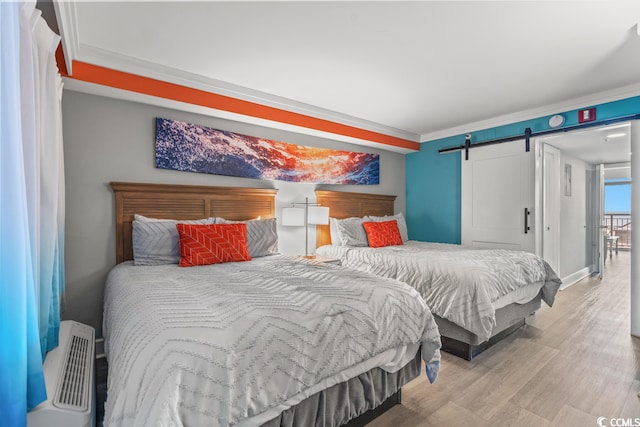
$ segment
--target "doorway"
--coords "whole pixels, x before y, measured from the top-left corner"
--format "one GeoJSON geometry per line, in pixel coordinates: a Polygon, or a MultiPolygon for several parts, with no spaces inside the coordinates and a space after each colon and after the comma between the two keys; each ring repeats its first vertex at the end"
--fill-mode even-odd
{"type": "Polygon", "coordinates": [[[607,168],[626,166],[630,174],[631,130],[629,122],[562,134],[551,135],[543,139],[544,143],[556,148],[560,153],[561,190],[558,203],[560,207],[560,226],[559,275],[563,280],[565,288],[591,273],[604,274],[604,257],[607,247],[606,222],[602,194],[604,182],[607,178],[607,168]]]}

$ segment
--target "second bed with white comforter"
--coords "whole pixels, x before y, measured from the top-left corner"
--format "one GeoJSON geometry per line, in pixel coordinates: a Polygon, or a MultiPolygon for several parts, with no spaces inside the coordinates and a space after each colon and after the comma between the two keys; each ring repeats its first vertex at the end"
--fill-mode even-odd
{"type": "Polygon", "coordinates": [[[542,258],[527,252],[497,249],[479,249],[450,244],[432,243],[408,240],[401,245],[378,248],[329,245],[318,248],[317,254],[340,259],[344,266],[386,277],[393,278],[409,284],[421,294],[434,314],[450,321],[477,335],[482,341],[490,338],[496,321],[495,310],[514,302],[525,302],[534,298],[541,290],[543,299],[550,307],[562,282],[542,258]]]}

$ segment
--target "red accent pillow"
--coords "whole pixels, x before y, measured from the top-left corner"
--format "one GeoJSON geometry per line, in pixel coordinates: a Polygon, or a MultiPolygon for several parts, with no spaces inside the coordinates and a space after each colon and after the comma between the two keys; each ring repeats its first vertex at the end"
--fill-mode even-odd
{"type": "Polygon", "coordinates": [[[246,224],[242,223],[234,224],[187,224],[179,223],[175,225],[179,236],[180,259],[179,266],[183,267],[251,260],[246,243],[246,224]]]}
{"type": "Polygon", "coordinates": [[[366,232],[370,248],[371,247],[381,247],[395,245],[403,245],[403,241],[396,220],[391,221],[377,222],[364,222],[363,226],[366,232]]]}

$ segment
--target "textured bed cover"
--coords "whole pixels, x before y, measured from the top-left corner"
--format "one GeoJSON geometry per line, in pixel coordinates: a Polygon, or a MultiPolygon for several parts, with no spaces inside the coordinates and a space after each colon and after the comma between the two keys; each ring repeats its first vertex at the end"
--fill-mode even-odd
{"type": "Polygon", "coordinates": [[[146,267],[134,266],[129,262],[118,265],[109,274],[105,293],[104,332],[109,371],[105,426],[165,425],[258,426],[315,393],[378,366],[393,373],[411,360],[420,346],[430,380],[435,380],[439,366],[440,337],[433,316],[415,290],[405,284],[337,266],[303,262],[280,256],[271,256],[244,262],[185,268],[172,265],[146,267]]]}
{"type": "Polygon", "coordinates": [[[414,287],[423,297],[433,313],[454,323],[475,334],[483,341],[489,338],[495,325],[495,310],[500,307],[496,305],[507,300],[506,296],[516,291],[518,297],[525,293],[521,288],[531,288],[532,299],[542,289],[544,301],[551,307],[562,281],[544,260],[534,254],[521,251],[471,248],[458,245],[410,241],[402,245],[379,248],[337,246],[329,245],[318,248],[317,254],[340,259],[344,266],[386,277],[397,279],[414,287]]]}

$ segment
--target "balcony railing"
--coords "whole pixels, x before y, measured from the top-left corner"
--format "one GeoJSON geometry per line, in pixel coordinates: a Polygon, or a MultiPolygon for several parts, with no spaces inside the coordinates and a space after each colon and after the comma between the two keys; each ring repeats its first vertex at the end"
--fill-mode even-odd
{"type": "Polygon", "coordinates": [[[617,244],[620,249],[631,249],[631,213],[606,213],[604,219],[604,224],[606,227],[607,234],[613,236],[618,236],[617,244]]]}

